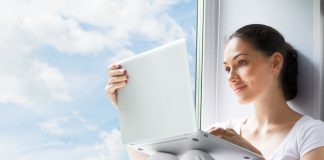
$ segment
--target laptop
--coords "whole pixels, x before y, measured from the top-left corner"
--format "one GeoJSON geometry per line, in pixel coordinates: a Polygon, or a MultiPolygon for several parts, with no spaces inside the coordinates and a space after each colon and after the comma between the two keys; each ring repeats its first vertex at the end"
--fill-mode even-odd
{"type": "Polygon", "coordinates": [[[122,65],[127,71],[129,77],[128,84],[124,87],[118,90],[117,96],[118,102],[120,125],[123,143],[132,147],[143,153],[150,155],[156,152],[164,152],[174,154],[180,157],[187,151],[195,149],[204,151],[212,155],[216,159],[239,160],[254,159],[252,160],[263,159],[254,153],[201,130],[198,126],[195,111],[192,86],[189,68],[188,57],[186,49],[186,43],[183,38],[123,60],[117,63],[122,65]]]}

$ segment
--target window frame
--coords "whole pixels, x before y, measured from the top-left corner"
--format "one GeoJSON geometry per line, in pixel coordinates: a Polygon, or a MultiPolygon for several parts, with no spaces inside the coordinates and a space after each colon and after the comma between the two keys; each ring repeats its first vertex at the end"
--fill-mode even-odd
{"type": "Polygon", "coordinates": [[[324,0],[313,0],[313,31],[314,53],[318,53],[319,54],[314,54],[314,58],[313,61],[314,65],[318,70],[319,74],[315,74],[315,76],[313,79],[313,84],[319,84],[317,85],[319,86],[313,85],[313,89],[315,93],[313,99],[313,104],[318,104],[314,106],[314,110],[313,114],[314,118],[324,120],[324,98],[323,100],[324,94],[324,45],[323,47],[324,41],[324,0]]]}
{"type": "Polygon", "coordinates": [[[197,36],[197,52],[196,63],[197,67],[196,74],[196,110],[198,122],[200,122],[198,126],[201,128],[205,128],[209,124],[216,121],[217,109],[217,83],[215,83],[217,80],[217,71],[218,61],[217,63],[218,56],[217,52],[219,44],[219,22],[219,6],[220,0],[198,0],[198,13],[197,36]]]}

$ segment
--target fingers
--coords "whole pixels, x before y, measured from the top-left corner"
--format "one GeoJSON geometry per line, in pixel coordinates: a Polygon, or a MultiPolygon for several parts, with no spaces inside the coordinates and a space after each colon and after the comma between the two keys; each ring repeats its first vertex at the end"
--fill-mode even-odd
{"type": "Polygon", "coordinates": [[[126,75],[127,71],[124,69],[116,69],[112,70],[108,70],[108,73],[110,77],[112,77],[126,75]]]}
{"type": "Polygon", "coordinates": [[[260,155],[262,155],[262,153],[256,148],[246,140],[237,133],[234,129],[230,128],[225,128],[227,129],[222,128],[218,128],[214,127],[209,130],[208,129],[208,133],[210,133],[214,135],[230,142],[247,149],[260,155]]]}
{"type": "Polygon", "coordinates": [[[121,68],[121,65],[119,64],[111,64],[108,68],[108,70],[113,70],[121,68]]]}
{"type": "Polygon", "coordinates": [[[108,84],[106,87],[106,92],[109,96],[109,93],[111,95],[115,94],[116,90],[126,85],[128,83],[125,81],[121,82],[120,82],[112,84],[108,84]]]}
{"type": "Polygon", "coordinates": [[[221,128],[212,128],[212,129],[208,131],[210,133],[218,137],[223,138],[226,136],[226,132],[225,129],[221,128]]]}
{"type": "Polygon", "coordinates": [[[110,79],[109,77],[108,84],[113,84],[127,81],[128,80],[128,76],[126,75],[122,76],[114,77],[110,77],[110,79]]]}
{"type": "Polygon", "coordinates": [[[108,68],[108,74],[109,78],[108,82],[105,87],[105,91],[107,96],[108,96],[112,104],[117,107],[117,89],[118,89],[125,86],[127,83],[128,78],[127,73],[125,69],[122,69],[122,66],[119,64],[111,64],[108,68]]]}
{"type": "Polygon", "coordinates": [[[215,135],[219,135],[223,133],[224,131],[224,129],[223,128],[213,127],[209,130],[208,129],[208,133],[214,134],[215,135]]]}
{"type": "Polygon", "coordinates": [[[116,94],[118,89],[124,87],[127,83],[128,77],[127,72],[125,69],[124,70],[120,64],[111,64],[108,68],[108,75],[109,79],[107,84],[106,85],[105,89],[106,93],[109,98],[111,102],[114,106],[117,106],[117,94],[116,94]]]}
{"type": "Polygon", "coordinates": [[[207,132],[219,137],[227,139],[226,138],[232,137],[236,135],[238,135],[233,129],[229,128],[226,129],[222,128],[214,128],[214,127],[212,128],[207,132]]]}
{"type": "Polygon", "coordinates": [[[238,134],[234,129],[230,128],[226,128],[226,130],[229,134],[230,133],[234,135],[238,135],[238,134]]]}
{"type": "Polygon", "coordinates": [[[111,64],[108,68],[108,74],[110,77],[122,75],[126,74],[126,70],[121,68],[121,65],[119,64],[111,64]]]}
{"type": "Polygon", "coordinates": [[[108,71],[109,79],[108,84],[112,84],[117,83],[124,81],[126,81],[128,79],[127,75],[127,71],[124,69],[122,69],[120,64],[113,64],[108,67],[108,71]]]}

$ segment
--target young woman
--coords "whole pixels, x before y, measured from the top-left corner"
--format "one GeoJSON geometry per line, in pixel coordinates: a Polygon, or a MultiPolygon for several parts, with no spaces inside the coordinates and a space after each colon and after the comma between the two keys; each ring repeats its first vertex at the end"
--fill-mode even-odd
{"type": "MultiPolygon", "coordinates": [[[[281,34],[273,28],[265,25],[257,24],[250,24],[239,29],[228,38],[224,54],[224,68],[228,75],[228,83],[230,87],[236,95],[241,104],[253,103],[254,111],[252,115],[245,119],[233,120],[223,123],[217,123],[207,129],[210,133],[250,150],[260,155],[269,160],[324,160],[324,122],[312,119],[311,117],[297,113],[288,106],[287,101],[291,100],[297,95],[297,74],[298,70],[297,57],[297,52],[286,42],[281,34]]],[[[112,103],[117,107],[117,99],[116,94],[117,90],[127,84],[127,73],[119,64],[114,64],[109,67],[109,81],[106,88],[106,92],[112,103]]],[[[180,159],[213,159],[210,155],[201,151],[189,151],[180,159]]],[[[130,156],[135,160],[149,159],[148,155],[144,155],[130,149],[130,156]]],[[[153,159],[177,159],[174,155],[158,153],[150,158],[153,159]]]]}

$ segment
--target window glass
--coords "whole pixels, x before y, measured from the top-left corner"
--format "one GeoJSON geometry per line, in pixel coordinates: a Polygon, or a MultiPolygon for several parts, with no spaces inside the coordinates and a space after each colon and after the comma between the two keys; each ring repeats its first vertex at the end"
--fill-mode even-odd
{"type": "Polygon", "coordinates": [[[192,83],[194,90],[195,71],[196,43],[197,1],[192,0],[95,0],[43,1],[39,0],[27,1],[16,1],[6,0],[0,2],[0,45],[0,131],[0,159],[40,159],[55,160],[59,159],[80,160],[104,159],[113,160],[128,160],[126,150],[122,144],[120,135],[117,111],[109,102],[104,92],[104,87],[107,81],[107,66],[111,63],[180,38],[186,38],[192,83]]]}

